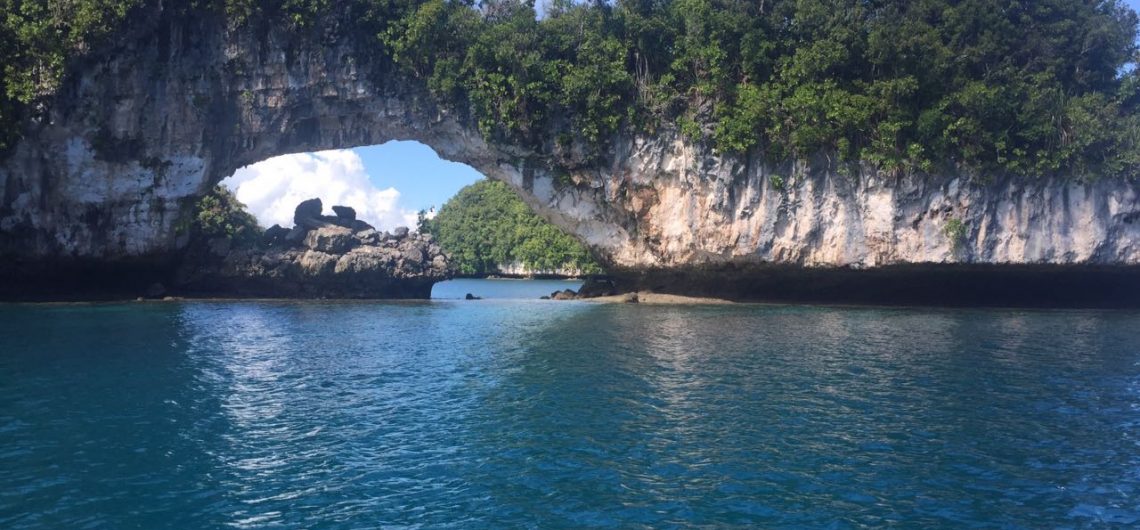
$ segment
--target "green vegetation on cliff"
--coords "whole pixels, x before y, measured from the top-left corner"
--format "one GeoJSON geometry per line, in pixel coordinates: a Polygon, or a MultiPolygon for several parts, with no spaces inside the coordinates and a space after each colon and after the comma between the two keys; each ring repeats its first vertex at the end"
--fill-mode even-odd
{"type": "MultiPolygon", "coordinates": [[[[342,30],[348,26],[383,64],[424,85],[439,103],[472,120],[488,138],[520,142],[552,154],[565,154],[576,141],[597,155],[622,129],[651,131],[671,123],[688,136],[726,153],[760,152],[773,162],[824,155],[844,161],[866,161],[890,171],[960,169],[1029,175],[1122,176],[1140,172],[1140,74],[1124,67],[1136,59],[1137,16],[1119,0],[810,0],[627,0],[583,2],[555,0],[542,20],[536,20],[533,3],[509,0],[283,0],[167,0],[167,10],[225,17],[233,28],[272,23],[311,36],[332,12],[342,30]]],[[[158,0],[0,0],[5,15],[0,31],[4,94],[0,95],[0,143],[14,135],[14,123],[46,101],[68,59],[85,53],[129,16],[131,8],[158,0]]]]}
{"type": "Polygon", "coordinates": [[[561,131],[560,142],[576,137],[597,145],[622,125],[650,130],[670,121],[692,139],[711,143],[718,151],[741,153],[760,148],[771,161],[807,158],[820,153],[873,163],[886,170],[934,170],[944,165],[1018,174],[1134,175],[1140,166],[1140,77],[1134,72],[1121,76],[1122,66],[1135,59],[1136,15],[1120,2],[1056,0],[879,0],[867,3],[844,0],[623,0],[582,4],[555,1],[546,18],[536,22],[532,8],[520,2],[485,2],[481,15],[461,2],[427,0],[406,8],[383,36],[400,68],[425,81],[436,96],[458,108],[470,108],[484,133],[539,143],[548,131],[561,131]]]}
{"type": "Polygon", "coordinates": [[[70,59],[82,55],[118,29],[130,10],[140,4],[143,0],[0,0],[0,109],[0,152],[16,139],[18,121],[44,103],[58,89],[65,66],[70,59]]]}
{"type": "Polygon", "coordinates": [[[461,274],[487,274],[496,272],[498,264],[520,263],[532,270],[574,269],[584,273],[602,272],[580,243],[531,211],[505,183],[483,180],[464,188],[441,208],[435,218],[429,220],[421,216],[419,231],[433,234],[443,249],[450,254],[452,263],[461,274]]]}
{"type": "Polygon", "coordinates": [[[221,186],[216,186],[210,193],[198,200],[193,225],[195,236],[203,239],[224,238],[237,243],[252,243],[263,232],[254,216],[247,211],[245,206],[228,190],[221,186]]]}

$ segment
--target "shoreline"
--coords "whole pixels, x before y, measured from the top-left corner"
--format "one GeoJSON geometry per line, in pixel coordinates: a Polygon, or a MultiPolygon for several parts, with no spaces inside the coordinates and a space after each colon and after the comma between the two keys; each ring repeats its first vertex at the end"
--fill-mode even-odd
{"type": "Polygon", "coordinates": [[[490,275],[457,275],[451,278],[452,279],[500,280],[509,280],[513,281],[526,280],[574,281],[584,281],[595,276],[605,276],[603,275],[563,276],[561,275],[515,275],[494,274],[490,275]]]}
{"type": "Polygon", "coordinates": [[[736,302],[721,298],[678,295],[645,291],[589,298],[575,300],[589,303],[610,304],[634,304],[657,305],[770,305],[759,303],[753,304],[736,302]],[[631,295],[636,296],[636,301],[631,300],[631,295]]]}
{"type": "MultiPolygon", "coordinates": [[[[648,270],[614,270],[610,274],[581,278],[556,278],[548,281],[566,282],[598,280],[612,282],[614,293],[638,293],[639,302],[653,304],[766,304],[844,307],[908,307],[1042,309],[1140,309],[1140,267],[1074,266],[899,265],[874,269],[822,269],[756,265],[733,268],[713,266],[648,270]]],[[[34,268],[30,264],[0,265],[0,303],[74,303],[158,301],[168,297],[190,300],[431,300],[431,287],[356,290],[343,288],[324,292],[316,285],[295,293],[238,284],[208,292],[183,288],[162,262],[140,262],[120,267],[79,262],[34,268]]],[[[526,278],[484,277],[451,278],[525,283],[526,278]]],[[[610,303],[625,301],[621,294],[580,300],[610,303]]]]}
{"type": "Polygon", "coordinates": [[[843,303],[772,301],[735,301],[717,298],[675,295],[665,293],[639,292],[608,296],[570,300],[547,300],[527,298],[510,299],[466,300],[456,298],[404,299],[398,298],[320,298],[183,296],[137,299],[132,298],[112,299],[16,301],[12,300],[0,300],[0,308],[7,306],[106,306],[136,304],[159,305],[181,303],[227,303],[240,302],[306,304],[381,303],[385,304],[416,305],[436,303],[511,302],[534,303],[560,303],[573,302],[602,305],[701,306],[768,307],[810,307],[844,309],[910,310],[959,311],[965,310],[986,311],[1052,312],[1086,312],[1135,313],[1140,308],[1122,307],[1083,307],[997,306],[992,305],[974,306],[898,305],[843,303]],[[638,294],[638,302],[634,303],[627,300],[628,294],[638,294]]]}

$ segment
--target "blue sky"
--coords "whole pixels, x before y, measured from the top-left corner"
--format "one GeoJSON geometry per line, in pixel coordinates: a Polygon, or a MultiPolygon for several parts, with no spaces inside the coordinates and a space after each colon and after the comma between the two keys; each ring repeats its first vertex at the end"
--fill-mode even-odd
{"type": "Polygon", "coordinates": [[[327,214],[334,205],[352,206],[358,217],[381,229],[392,229],[399,226],[414,227],[417,211],[439,207],[463,187],[485,177],[467,165],[442,160],[428,147],[417,142],[394,141],[375,146],[278,156],[240,169],[224,182],[265,228],[277,224],[288,227],[292,225],[293,210],[301,201],[316,197],[322,200],[327,214]]]}
{"type": "Polygon", "coordinates": [[[467,165],[443,160],[429,147],[414,141],[395,141],[380,145],[352,149],[361,159],[373,182],[380,187],[394,187],[400,191],[402,203],[415,210],[426,209],[432,206],[438,207],[463,187],[483,178],[481,174],[467,165]]]}

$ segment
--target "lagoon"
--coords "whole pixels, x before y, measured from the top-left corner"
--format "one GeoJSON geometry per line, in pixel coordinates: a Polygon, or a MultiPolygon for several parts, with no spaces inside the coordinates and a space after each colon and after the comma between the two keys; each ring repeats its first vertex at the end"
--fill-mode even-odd
{"type": "Polygon", "coordinates": [[[1140,320],[1138,312],[975,310],[744,305],[716,306],[638,306],[496,298],[497,286],[472,280],[458,289],[486,297],[482,301],[356,302],[197,301],[123,304],[0,305],[0,528],[521,528],[974,527],[1020,528],[1130,526],[1140,521],[1140,320]]]}

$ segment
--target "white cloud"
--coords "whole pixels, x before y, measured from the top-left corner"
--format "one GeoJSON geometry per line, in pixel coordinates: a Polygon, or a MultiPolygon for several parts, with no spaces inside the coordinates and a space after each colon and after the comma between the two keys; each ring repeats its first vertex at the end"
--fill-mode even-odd
{"type": "Polygon", "coordinates": [[[327,215],[335,204],[355,208],[358,217],[380,229],[390,230],[398,226],[415,227],[416,213],[399,205],[400,192],[394,188],[380,189],[374,185],[365,170],[359,156],[350,150],[327,151],[279,156],[240,169],[222,182],[265,227],[278,224],[284,227],[292,227],[294,210],[301,201],[317,197],[321,199],[327,215]]]}

